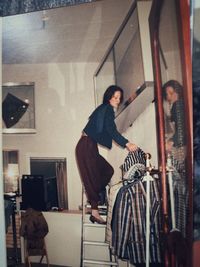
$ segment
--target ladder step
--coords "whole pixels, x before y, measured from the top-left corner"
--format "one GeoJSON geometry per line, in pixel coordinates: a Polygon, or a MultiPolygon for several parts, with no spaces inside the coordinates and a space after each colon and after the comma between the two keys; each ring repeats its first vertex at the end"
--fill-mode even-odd
{"type": "MultiPolygon", "coordinates": [[[[108,206],[106,205],[98,205],[98,209],[107,210],[108,208],[108,206]]],[[[84,207],[90,209],[91,209],[91,205],[89,204],[85,204],[84,207]]],[[[80,205],[78,206],[79,210],[83,210],[83,209],[82,205],[80,205]]]]}
{"type": "Polygon", "coordinates": [[[109,246],[109,244],[105,242],[95,241],[83,241],[83,244],[86,245],[102,246],[110,247],[109,246]]]}
{"type": "Polygon", "coordinates": [[[96,223],[92,224],[94,223],[84,223],[83,226],[85,227],[89,227],[102,228],[106,228],[106,225],[104,224],[100,224],[96,223]]]}
{"type": "MultiPolygon", "coordinates": [[[[98,205],[98,209],[107,209],[107,206],[105,205],[98,205]]],[[[85,207],[87,208],[91,208],[91,205],[90,204],[86,204],[85,207]]]]}
{"type": "Polygon", "coordinates": [[[118,263],[116,262],[109,261],[105,261],[91,260],[83,260],[83,263],[86,264],[103,265],[114,266],[118,266],[118,263]]]}

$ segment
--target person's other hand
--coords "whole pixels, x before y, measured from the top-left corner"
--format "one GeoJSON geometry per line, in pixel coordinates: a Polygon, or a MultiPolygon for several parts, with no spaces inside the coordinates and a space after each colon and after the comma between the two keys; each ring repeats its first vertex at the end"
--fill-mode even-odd
{"type": "Polygon", "coordinates": [[[138,149],[138,146],[135,144],[128,142],[126,145],[127,150],[130,152],[132,152],[138,149]]]}
{"type": "Polygon", "coordinates": [[[173,147],[174,143],[173,141],[166,141],[165,146],[167,152],[171,152],[173,147]]]}

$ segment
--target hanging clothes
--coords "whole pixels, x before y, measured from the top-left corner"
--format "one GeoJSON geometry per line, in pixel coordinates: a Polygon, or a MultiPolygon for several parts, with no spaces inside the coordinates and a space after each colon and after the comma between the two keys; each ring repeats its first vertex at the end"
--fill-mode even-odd
{"type": "Polygon", "coordinates": [[[48,234],[49,230],[47,222],[44,216],[43,216],[42,212],[35,210],[31,208],[28,208],[25,213],[22,213],[21,224],[20,231],[20,235],[24,237],[27,241],[27,249],[42,249],[44,245],[44,237],[48,234]]]}
{"type": "MultiPolygon", "coordinates": [[[[182,233],[183,237],[186,237],[186,230],[187,220],[189,213],[189,204],[188,206],[189,201],[188,188],[186,182],[185,162],[186,151],[185,147],[181,147],[177,148],[174,148],[171,153],[170,157],[171,159],[172,169],[173,191],[174,197],[175,217],[176,225],[176,229],[180,231],[182,233]]],[[[171,206],[169,203],[169,207],[171,206]]]]}
{"type": "Polygon", "coordinates": [[[173,183],[173,189],[174,199],[175,213],[176,225],[176,229],[180,231],[182,233],[183,237],[186,237],[186,231],[187,219],[189,212],[189,208],[188,204],[189,200],[188,190],[186,184],[186,180],[185,173],[182,172],[180,176],[179,170],[178,172],[174,166],[172,175],[173,183]]]}
{"type": "Polygon", "coordinates": [[[123,172],[124,173],[125,173],[132,167],[137,164],[141,164],[141,165],[145,166],[146,162],[145,153],[141,148],[138,148],[138,149],[132,152],[129,152],[126,158],[125,158],[124,162],[120,167],[123,172]]]}
{"type": "MultiPolygon", "coordinates": [[[[113,216],[111,224],[112,232],[112,245],[113,253],[121,259],[130,261],[130,263],[135,264],[145,263],[145,251],[146,229],[146,207],[145,184],[140,180],[135,180],[134,182],[123,187],[119,190],[113,211],[113,216]]],[[[153,181],[152,184],[150,193],[151,209],[150,213],[151,217],[150,244],[150,263],[161,263],[160,240],[159,234],[161,227],[159,212],[160,202],[160,198],[158,188],[157,181],[153,181]]]]}
{"type": "MultiPolygon", "coordinates": [[[[111,247],[115,255],[117,255],[119,259],[127,260],[131,263],[136,265],[145,263],[145,253],[146,231],[146,183],[141,182],[145,173],[146,155],[140,148],[135,151],[129,153],[121,167],[123,175],[123,180],[122,187],[118,190],[112,213],[111,227],[112,231],[111,247]]],[[[161,263],[160,238],[159,233],[161,228],[160,213],[160,196],[159,192],[158,179],[156,179],[151,183],[150,198],[151,204],[150,219],[151,223],[150,232],[150,263],[161,263]]]]}
{"type": "Polygon", "coordinates": [[[111,222],[113,214],[113,209],[117,195],[124,182],[127,181],[131,182],[132,178],[138,176],[143,175],[145,170],[145,165],[146,161],[145,157],[145,153],[142,149],[138,148],[138,149],[132,152],[129,152],[120,168],[122,172],[122,176],[118,181],[117,183],[112,184],[109,190],[108,201],[107,223],[106,232],[106,242],[110,243],[111,245],[112,239],[111,222]]]}
{"type": "Polygon", "coordinates": [[[113,213],[113,209],[117,195],[121,187],[123,186],[122,181],[120,181],[113,185],[112,185],[110,189],[109,190],[108,199],[108,203],[107,220],[106,231],[105,238],[106,242],[110,244],[111,247],[112,238],[111,221],[112,221],[113,213]]]}

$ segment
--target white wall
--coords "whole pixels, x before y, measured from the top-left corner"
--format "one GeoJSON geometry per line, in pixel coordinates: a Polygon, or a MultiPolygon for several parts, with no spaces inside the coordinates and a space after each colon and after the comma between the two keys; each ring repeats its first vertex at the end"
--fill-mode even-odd
{"type": "Polygon", "coordinates": [[[172,79],[176,80],[182,84],[182,78],[181,63],[180,52],[179,50],[175,50],[173,51],[165,51],[164,53],[166,61],[168,68],[168,70],[166,70],[162,71],[162,81],[163,83],[167,82],[167,81],[172,79]]]}
{"type": "Polygon", "coordinates": [[[82,129],[84,126],[90,113],[94,108],[94,95],[93,74],[97,66],[97,63],[70,63],[66,64],[51,64],[7,65],[3,65],[3,82],[13,81],[14,82],[22,82],[35,81],[35,87],[36,122],[37,134],[3,135],[3,148],[10,149],[15,149],[19,150],[20,166],[20,174],[25,174],[29,173],[29,156],[40,157],[67,157],[67,163],[68,186],[69,206],[70,209],[77,209],[81,201],[81,184],[75,159],[75,147],[80,137],[82,129]]]}
{"type": "Polygon", "coordinates": [[[50,265],[71,266],[76,267],[80,266],[81,242],[81,215],[75,214],[68,214],[47,212],[43,214],[48,222],[49,230],[48,236],[47,234],[46,238],[46,242],[49,258],[50,265]]]}
{"type": "MultiPolygon", "coordinates": [[[[80,266],[81,256],[81,214],[73,214],[54,212],[43,212],[44,216],[48,223],[49,228],[49,232],[45,238],[49,259],[50,265],[77,267],[80,266]]],[[[85,256],[88,258],[100,260],[109,260],[109,251],[107,247],[93,246],[85,246],[85,256]]],[[[85,231],[85,238],[88,240],[101,241],[99,242],[105,241],[105,228],[100,228],[88,227],[85,231]]],[[[39,262],[40,257],[36,256],[37,257],[31,257],[31,262],[39,262]]],[[[119,267],[127,267],[127,262],[119,261],[119,267]]],[[[85,219],[88,220],[88,214],[85,219]]],[[[44,263],[46,259],[45,257],[43,263],[44,263]]],[[[102,267],[105,265],[101,265],[102,267]]]]}

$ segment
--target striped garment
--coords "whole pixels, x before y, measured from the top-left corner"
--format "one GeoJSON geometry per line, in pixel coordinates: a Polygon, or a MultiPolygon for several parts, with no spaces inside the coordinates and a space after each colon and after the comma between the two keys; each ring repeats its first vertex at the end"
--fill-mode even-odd
{"type": "MultiPolygon", "coordinates": [[[[189,212],[189,195],[187,186],[186,181],[186,175],[185,168],[186,170],[185,162],[185,158],[186,152],[185,147],[180,147],[178,148],[174,148],[171,155],[171,161],[173,170],[172,175],[173,184],[174,202],[175,210],[176,228],[182,233],[183,237],[186,237],[186,230],[187,220],[189,212]]],[[[169,209],[170,207],[170,202],[169,204],[169,209]]]]}
{"type": "Polygon", "coordinates": [[[139,147],[136,151],[130,152],[128,154],[124,161],[124,162],[120,167],[123,173],[127,172],[130,168],[131,167],[134,165],[138,163],[144,165],[146,165],[146,159],[145,155],[146,155],[144,151],[141,149],[139,147]]]}
{"type": "MultiPolygon", "coordinates": [[[[141,180],[137,180],[130,184],[123,186],[119,191],[115,203],[113,210],[113,215],[111,224],[112,230],[112,247],[113,253],[119,257],[120,259],[127,260],[132,264],[136,264],[145,263],[145,245],[146,235],[145,237],[146,229],[146,196],[145,191],[146,183],[142,183],[141,180]]],[[[161,228],[160,217],[160,199],[158,187],[158,181],[154,180],[151,184],[150,196],[151,202],[151,210],[150,212],[151,216],[150,239],[150,263],[161,263],[160,240],[159,233],[161,228]]]]}
{"type": "Polygon", "coordinates": [[[146,161],[145,156],[145,154],[140,148],[133,152],[129,152],[120,168],[121,168],[122,172],[122,180],[119,181],[119,183],[112,185],[109,192],[108,203],[107,225],[106,230],[106,240],[110,245],[112,239],[111,222],[112,218],[113,208],[117,194],[119,190],[122,186],[132,182],[136,179],[142,178],[140,177],[144,175],[145,169],[145,165],[146,161]]]}
{"type": "Polygon", "coordinates": [[[124,175],[123,177],[124,183],[124,184],[128,183],[132,183],[133,181],[137,179],[141,179],[144,176],[146,169],[145,165],[140,163],[137,163],[135,164],[131,167],[130,168],[124,175]]]}
{"type": "Polygon", "coordinates": [[[178,172],[177,173],[174,169],[172,177],[173,181],[173,182],[174,204],[175,208],[176,228],[182,233],[183,237],[186,237],[186,230],[187,220],[189,212],[188,208],[190,207],[188,206],[189,200],[189,196],[187,186],[186,186],[184,177],[183,172],[181,176],[178,172]]]}

